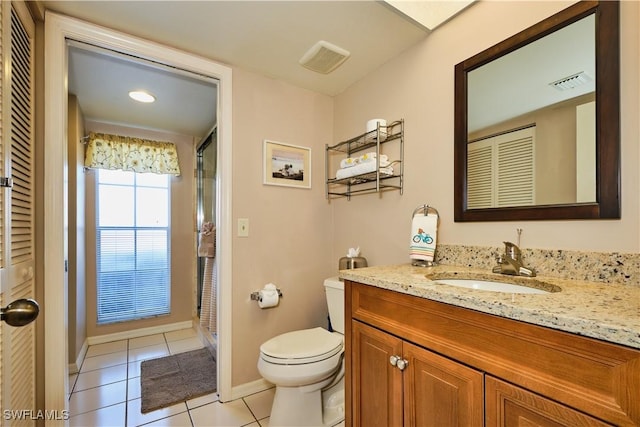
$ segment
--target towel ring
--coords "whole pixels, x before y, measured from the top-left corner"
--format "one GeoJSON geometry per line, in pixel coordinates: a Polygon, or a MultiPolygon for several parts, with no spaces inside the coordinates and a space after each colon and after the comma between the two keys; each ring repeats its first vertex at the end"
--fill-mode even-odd
{"type": "Polygon", "coordinates": [[[412,218],[417,214],[422,211],[425,216],[430,212],[435,213],[439,221],[439,212],[435,208],[430,206],[426,204],[419,206],[413,211],[412,218]]]}

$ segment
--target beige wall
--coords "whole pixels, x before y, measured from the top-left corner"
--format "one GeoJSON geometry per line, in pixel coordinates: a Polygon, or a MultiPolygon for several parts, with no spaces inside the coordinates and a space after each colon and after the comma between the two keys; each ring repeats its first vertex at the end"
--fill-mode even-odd
{"type": "Polygon", "coordinates": [[[239,385],[261,378],[256,367],[261,344],[269,338],[287,331],[326,325],[327,311],[322,283],[324,279],[337,274],[338,258],[332,255],[333,228],[332,210],[324,196],[324,144],[331,142],[333,123],[333,100],[328,97],[238,69],[233,70],[233,214],[234,228],[238,218],[249,218],[250,235],[244,238],[233,236],[233,330],[232,337],[233,359],[232,385],[239,385]],[[263,185],[263,139],[311,148],[311,189],[293,188],[263,185]],[[256,301],[250,301],[250,294],[271,281],[284,292],[279,307],[260,310],[256,301]]]}
{"type": "Polygon", "coordinates": [[[193,137],[188,136],[117,126],[101,123],[86,121],[87,132],[91,131],[115,134],[176,143],[181,171],[180,177],[171,177],[171,243],[172,247],[171,276],[171,315],[128,322],[103,325],[97,325],[96,321],[95,246],[95,201],[95,172],[85,173],[86,187],[87,268],[87,335],[90,337],[142,328],[192,320],[195,316],[195,300],[196,286],[195,282],[196,264],[194,197],[195,191],[194,175],[195,161],[193,137]]]}
{"type": "Polygon", "coordinates": [[[68,269],[68,302],[69,326],[68,331],[69,363],[76,363],[86,338],[86,312],[85,241],[85,184],[83,168],[84,162],[84,147],[80,139],[84,134],[84,123],[82,113],[76,97],[71,95],[68,102],[68,136],[69,186],[68,190],[69,198],[69,204],[68,269]]]}
{"type": "Polygon", "coordinates": [[[453,218],[453,180],[454,68],[455,64],[561,10],[572,2],[485,2],[481,0],[430,34],[425,40],[389,62],[335,98],[334,113],[334,140],[340,140],[362,132],[367,120],[376,116],[390,120],[405,118],[405,189],[403,197],[396,193],[385,194],[380,198],[370,195],[332,202],[335,220],[332,256],[334,260],[348,245],[359,244],[371,265],[408,262],[408,235],[411,213],[416,206],[426,203],[437,208],[442,216],[438,236],[440,243],[499,247],[504,240],[516,241],[516,228],[523,228],[522,247],[598,251],[638,252],[640,248],[639,167],[639,60],[640,54],[639,41],[640,2],[621,1],[621,33],[622,219],[593,221],[536,221],[454,223],[453,218]]]}

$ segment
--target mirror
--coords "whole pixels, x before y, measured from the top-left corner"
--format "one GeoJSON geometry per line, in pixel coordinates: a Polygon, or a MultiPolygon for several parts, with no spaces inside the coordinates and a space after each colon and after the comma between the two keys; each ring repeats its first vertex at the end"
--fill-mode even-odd
{"type": "Polygon", "coordinates": [[[619,9],[617,1],[581,1],[551,17],[456,65],[455,74],[454,185],[455,221],[485,221],[620,218],[619,117],[619,9]]]}

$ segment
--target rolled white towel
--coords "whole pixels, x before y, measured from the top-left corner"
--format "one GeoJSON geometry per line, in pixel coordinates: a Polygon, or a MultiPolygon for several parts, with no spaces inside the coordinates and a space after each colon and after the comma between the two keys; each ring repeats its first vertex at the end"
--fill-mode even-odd
{"type": "MultiPolygon", "coordinates": [[[[339,169],[336,174],[336,179],[341,179],[351,177],[362,174],[367,173],[374,172],[376,169],[376,162],[368,162],[366,163],[361,163],[354,167],[339,169]]],[[[381,174],[389,175],[393,175],[393,168],[388,165],[379,169],[381,174]]]]}
{"type": "Polygon", "coordinates": [[[340,163],[340,168],[342,169],[355,166],[356,165],[359,163],[359,158],[345,158],[347,159],[342,159],[340,163]]]}
{"type": "MultiPolygon", "coordinates": [[[[363,154],[359,158],[359,162],[362,163],[371,162],[375,161],[377,156],[375,152],[371,152],[363,154]]],[[[380,161],[381,165],[384,162],[388,162],[388,156],[384,154],[380,154],[380,161]]]]}
{"type": "Polygon", "coordinates": [[[392,166],[389,166],[385,167],[380,167],[379,170],[381,174],[389,175],[393,175],[393,168],[392,166]]]}

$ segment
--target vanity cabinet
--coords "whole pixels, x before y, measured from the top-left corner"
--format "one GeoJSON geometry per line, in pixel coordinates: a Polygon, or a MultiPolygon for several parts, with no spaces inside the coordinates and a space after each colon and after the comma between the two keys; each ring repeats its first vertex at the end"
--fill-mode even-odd
{"type": "Polygon", "coordinates": [[[353,319],[352,323],[353,339],[353,385],[360,391],[354,395],[353,410],[353,424],[363,426],[451,426],[456,425],[474,427],[483,425],[483,374],[477,371],[443,357],[353,319]]]}
{"type": "Polygon", "coordinates": [[[325,145],[325,160],[326,194],[327,199],[342,197],[350,199],[352,195],[393,190],[398,190],[402,195],[403,189],[404,161],[404,120],[400,119],[385,126],[378,125],[376,129],[338,143],[334,145],[325,145]],[[372,168],[366,168],[364,163],[342,168],[331,163],[336,160],[340,161],[355,160],[348,164],[355,164],[366,154],[372,168]],[[387,162],[382,165],[379,161],[382,155],[387,155],[387,162]],[[371,159],[368,154],[375,153],[375,159],[371,159]],[[338,175],[336,169],[343,174],[338,175]]]}
{"type": "Polygon", "coordinates": [[[608,425],[629,426],[640,425],[640,351],[631,348],[426,299],[345,280],[345,313],[348,327],[345,331],[346,426],[353,426],[543,426],[603,426],[608,425]]]}

